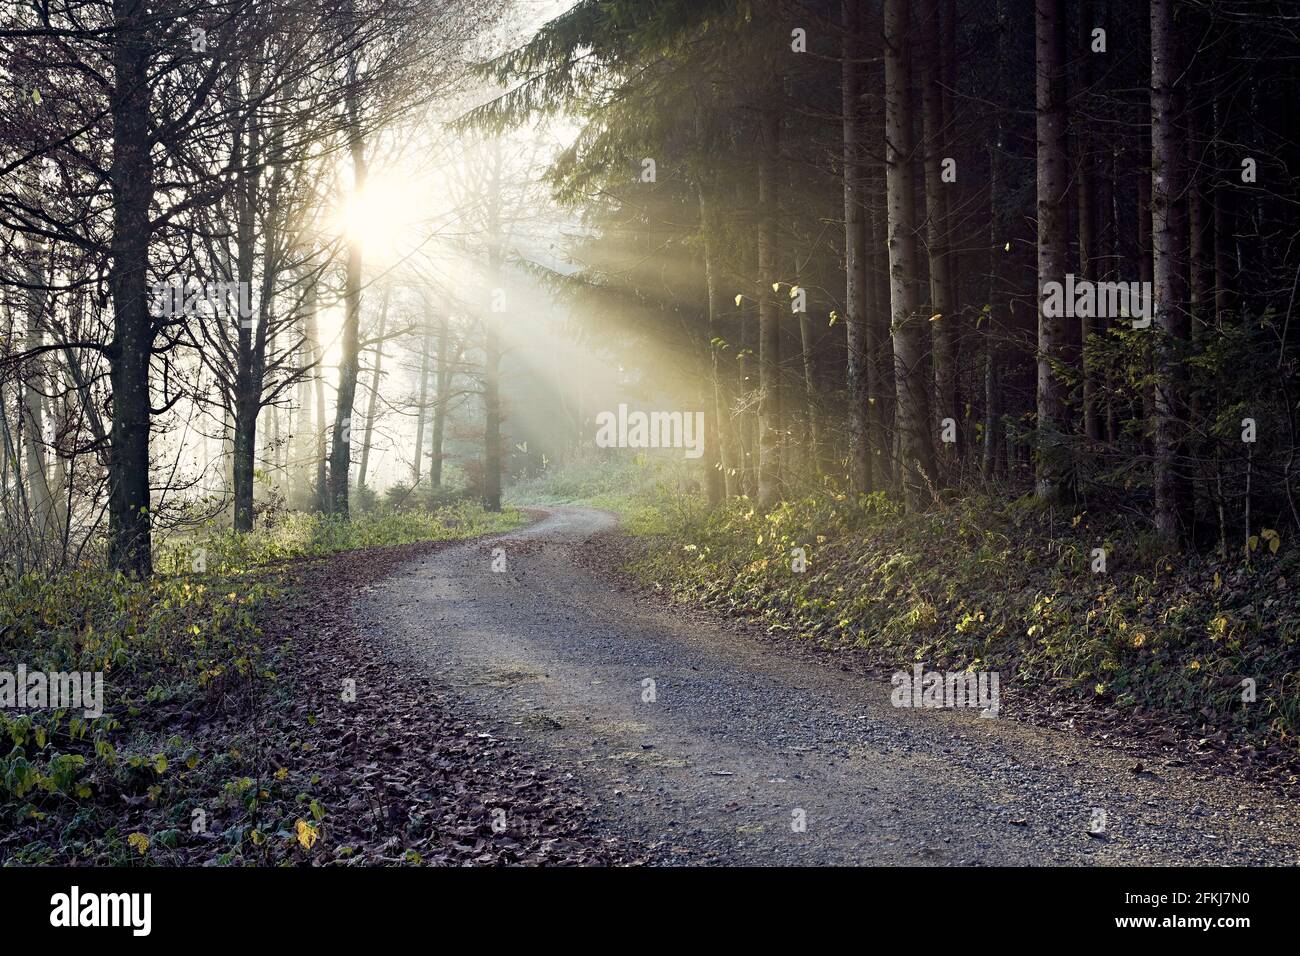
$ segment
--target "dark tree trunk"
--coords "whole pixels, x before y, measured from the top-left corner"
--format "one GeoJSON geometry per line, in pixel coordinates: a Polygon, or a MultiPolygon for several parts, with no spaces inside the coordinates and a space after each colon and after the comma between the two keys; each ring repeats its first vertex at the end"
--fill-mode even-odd
{"type": "MultiPolygon", "coordinates": [[[[348,243],[344,292],[344,311],[336,411],[332,439],[329,468],[329,501],[331,513],[346,519],[349,515],[349,475],[351,463],[351,431],[359,364],[363,253],[358,237],[350,237],[348,243]]],[[[349,83],[347,90],[349,122],[349,147],[353,168],[353,195],[361,195],[366,182],[367,169],[364,152],[365,146],[360,123],[358,93],[355,83],[349,83]]],[[[355,79],[355,62],[349,65],[350,79],[355,79]]]]}
{"type": "MultiPolygon", "coordinates": [[[[773,106],[763,111],[760,122],[758,267],[759,279],[759,373],[758,501],[761,506],[770,507],[776,503],[780,494],[779,462],[782,425],[780,419],[780,309],[773,285],[778,279],[777,268],[778,162],[781,120],[779,111],[773,106]]],[[[775,97],[778,86],[774,84],[769,96],[775,97]]]]}
{"type": "Polygon", "coordinates": [[[873,393],[869,369],[875,358],[868,344],[868,291],[867,220],[865,187],[865,127],[861,104],[861,65],[855,61],[862,57],[861,29],[861,0],[842,0],[842,16],[844,31],[842,77],[844,209],[845,215],[845,268],[846,272],[845,323],[847,343],[846,373],[849,404],[848,438],[849,484],[858,493],[872,491],[871,435],[868,398],[873,393]]]}
{"type": "MultiPolygon", "coordinates": [[[[945,69],[942,53],[939,0],[923,0],[919,9],[921,37],[919,64],[924,136],[924,172],[927,246],[930,284],[929,323],[932,339],[936,402],[934,412],[935,421],[958,420],[956,335],[957,320],[952,263],[949,251],[949,220],[948,185],[942,181],[942,161],[947,155],[944,98],[941,84],[945,69]]],[[[958,444],[938,446],[947,450],[943,457],[947,468],[955,467],[958,444]]]]}
{"type": "Polygon", "coordinates": [[[886,150],[891,302],[897,404],[896,409],[899,449],[899,469],[906,504],[915,510],[925,506],[934,476],[932,430],[927,375],[925,318],[919,314],[918,269],[915,221],[915,176],[912,126],[913,118],[910,73],[906,46],[910,8],[906,0],[885,0],[886,150]]]}
{"type": "Polygon", "coordinates": [[[725,400],[719,358],[719,349],[715,342],[721,335],[721,294],[719,282],[716,244],[717,224],[713,205],[708,196],[706,187],[700,186],[698,191],[704,262],[706,309],[706,333],[709,363],[707,372],[710,384],[709,394],[705,396],[707,429],[705,440],[708,449],[706,483],[708,500],[711,506],[717,506],[731,494],[729,471],[730,457],[724,432],[727,424],[727,404],[725,400]]]}
{"type": "MultiPolygon", "coordinates": [[[[1086,281],[1095,281],[1098,277],[1099,247],[1096,187],[1099,179],[1096,168],[1095,148],[1088,123],[1090,101],[1094,80],[1093,59],[1096,55],[1091,52],[1089,39],[1094,20],[1092,0],[1080,0],[1078,29],[1079,87],[1076,94],[1076,138],[1078,159],[1076,181],[1079,263],[1079,276],[1086,281]]],[[[1094,442],[1102,437],[1099,391],[1091,338],[1102,331],[1102,321],[1091,313],[1080,317],[1080,364],[1082,380],[1083,422],[1084,435],[1094,442]]]]}
{"type": "Polygon", "coordinates": [[[1064,387],[1052,365],[1067,361],[1068,338],[1064,316],[1049,317],[1043,304],[1047,282],[1065,283],[1068,249],[1068,224],[1067,113],[1064,74],[1066,35],[1065,13],[1063,0],[1036,0],[1037,144],[1037,226],[1039,305],[1037,371],[1037,446],[1036,489],[1039,500],[1057,504],[1064,496],[1068,475],[1068,455],[1064,440],[1065,416],[1064,387]]]}
{"type": "Polygon", "coordinates": [[[142,0],[114,0],[113,11],[116,30],[114,37],[113,154],[110,175],[113,197],[112,268],[109,281],[114,311],[113,337],[108,352],[112,398],[109,470],[109,565],[133,577],[146,577],[152,573],[149,451],[151,419],[149,372],[154,333],[146,295],[151,231],[150,208],[155,188],[150,152],[148,5],[142,0]]]}
{"type": "Polygon", "coordinates": [[[1189,242],[1184,190],[1187,186],[1186,156],[1187,150],[1184,130],[1182,77],[1174,17],[1174,0],[1151,0],[1151,44],[1152,246],[1156,323],[1160,336],[1156,344],[1155,385],[1155,450],[1156,530],[1168,544],[1175,547],[1191,533],[1191,488],[1182,471],[1187,419],[1186,368],[1180,353],[1188,338],[1189,326],[1185,265],[1189,242]]]}

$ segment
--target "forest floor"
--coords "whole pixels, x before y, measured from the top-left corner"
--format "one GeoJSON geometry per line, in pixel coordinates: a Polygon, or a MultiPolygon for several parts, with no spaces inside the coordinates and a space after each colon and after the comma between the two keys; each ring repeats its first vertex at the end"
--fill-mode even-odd
{"type": "Polygon", "coordinates": [[[518,751],[374,641],[354,621],[354,601],[396,568],[449,546],[450,540],[399,541],[408,536],[464,539],[517,524],[518,515],[485,516],[462,509],[430,516],[356,521],[346,528],[310,526],[303,542],[283,528],[260,547],[245,541],[241,556],[266,558],[228,572],[225,556],[212,549],[212,576],[165,575],[138,585],[117,579],[35,578],[0,601],[3,662],[52,658],[71,642],[87,648],[90,633],[123,634],[111,647],[103,717],[82,722],[64,711],[0,713],[8,755],[0,754],[0,864],[158,865],[579,864],[620,862],[628,858],[615,841],[597,837],[586,821],[583,798],[563,767],[518,751]]]}
{"type": "MultiPolygon", "coordinates": [[[[889,680],[853,654],[831,654],[766,632],[756,624],[667,600],[619,575],[627,545],[610,514],[586,508],[549,508],[528,528],[420,554],[359,594],[352,609],[359,633],[405,667],[418,660],[440,700],[500,746],[554,766],[582,809],[583,838],[592,846],[618,847],[623,859],[650,863],[999,865],[1228,864],[1300,864],[1300,809],[1274,785],[1247,780],[1182,757],[1180,749],[1114,735],[1108,740],[977,712],[892,707],[889,680]]],[[[529,804],[526,796],[505,808],[507,821],[529,804]]]]}

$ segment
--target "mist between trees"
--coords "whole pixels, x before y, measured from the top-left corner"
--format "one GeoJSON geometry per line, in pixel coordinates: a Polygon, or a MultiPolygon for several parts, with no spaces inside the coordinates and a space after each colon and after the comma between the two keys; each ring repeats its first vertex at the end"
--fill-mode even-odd
{"type": "Polygon", "coordinates": [[[1284,3],[1240,0],[924,0],[595,2],[536,6],[439,0],[328,0],[322,3],[41,0],[7,8],[0,23],[0,285],[0,482],[6,574],[97,560],[136,576],[151,574],[157,539],[213,521],[244,531],[282,508],[345,516],[358,507],[410,508],[466,494],[499,511],[504,486],[585,456],[635,453],[596,442],[597,419],[623,406],[705,415],[701,488],[711,505],[744,494],[765,508],[814,488],[887,495],[920,512],[977,487],[1034,496],[1047,507],[1108,507],[1148,523],[1165,548],[1244,549],[1265,529],[1300,528],[1295,499],[1297,321],[1297,35],[1284,3]]]}

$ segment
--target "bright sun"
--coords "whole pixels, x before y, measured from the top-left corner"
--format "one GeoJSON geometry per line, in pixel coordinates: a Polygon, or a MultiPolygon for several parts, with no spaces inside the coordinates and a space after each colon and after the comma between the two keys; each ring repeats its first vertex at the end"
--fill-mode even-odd
{"type": "Polygon", "coordinates": [[[378,176],[369,179],[361,191],[351,195],[336,209],[335,220],[336,228],[348,238],[359,242],[367,258],[386,260],[396,258],[400,251],[411,244],[411,235],[418,213],[409,191],[394,179],[378,176]]]}

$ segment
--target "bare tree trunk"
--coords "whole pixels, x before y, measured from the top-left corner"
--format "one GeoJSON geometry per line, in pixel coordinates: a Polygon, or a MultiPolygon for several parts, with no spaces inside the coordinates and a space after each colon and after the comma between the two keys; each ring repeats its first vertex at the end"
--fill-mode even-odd
{"type": "Polygon", "coordinates": [[[737,360],[739,379],[738,412],[736,417],[739,482],[742,494],[752,497],[757,495],[755,440],[755,416],[754,407],[755,391],[753,379],[754,363],[753,357],[758,323],[752,320],[752,310],[742,307],[740,318],[740,354],[737,360]]]}
{"type": "Polygon", "coordinates": [[[1067,109],[1064,78],[1066,26],[1063,0],[1036,0],[1037,142],[1037,227],[1039,303],[1037,373],[1037,424],[1038,452],[1035,487],[1040,500],[1054,504],[1062,501],[1068,479],[1068,454],[1064,439],[1065,418],[1064,387],[1051,365],[1067,361],[1067,334],[1064,315],[1049,316],[1045,307],[1046,284],[1052,282],[1065,283],[1068,249],[1068,179],[1066,139],[1067,109]]]}
{"type": "MultiPolygon", "coordinates": [[[[1078,156],[1076,184],[1079,262],[1079,276],[1086,281],[1095,281],[1098,277],[1099,248],[1096,185],[1098,181],[1094,145],[1088,124],[1089,102],[1094,81],[1093,54],[1086,44],[1094,21],[1092,0],[1081,0],[1079,7],[1079,79],[1076,140],[1078,156]]],[[[1102,332],[1102,321],[1090,312],[1080,317],[1080,365],[1082,381],[1083,431],[1088,439],[1097,441],[1102,435],[1098,381],[1090,338],[1102,332]]]]}
{"type": "Polygon", "coordinates": [[[822,446],[820,428],[814,350],[814,334],[811,320],[805,308],[799,315],[800,344],[805,395],[806,399],[806,416],[809,446],[807,456],[816,474],[820,474],[822,470],[821,450],[822,446]]]}
{"type": "MultiPolygon", "coordinates": [[[[359,364],[363,253],[360,238],[353,236],[348,241],[344,296],[344,314],[336,407],[329,466],[329,504],[331,513],[347,518],[349,514],[349,476],[351,461],[351,427],[359,364]]],[[[357,66],[355,52],[348,63],[348,81],[345,95],[348,117],[348,143],[353,169],[353,193],[360,196],[365,186],[367,169],[356,82],[357,66]]]]}
{"type": "MultiPolygon", "coordinates": [[[[924,136],[924,174],[927,229],[926,236],[929,263],[931,323],[936,402],[934,418],[958,420],[956,338],[957,320],[952,259],[950,252],[948,186],[942,180],[942,159],[947,156],[944,99],[940,84],[945,72],[940,35],[939,0],[923,0],[919,12],[922,43],[919,64],[924,136]]],[[[953,467],[960,446],[954,442],[944,456],[946,466],[953,467]]]]}
{"type": "Polygon", "coordinates": [[[869,418],[870,364],[876,359],[869,349],[867,280],[868,272],[864,150],[866,134],[861,102],[861,73],[862,43],[861,0],[842,0],[841,10],[844,30],[842,76],[843,148],[846,289],[845,300],[845,323],[847,342],[846,374],[849,403],[849,484],[854,491],[862,493],[872,491],[871,430],[869,418]]]}
{"type": "Polygon", "coordinates": [[[731,495],[729,471],[730,459],[724,434],[727,406],[725,399],[719,360],[719,350],[715,343],[720,331],[720,295],[716,245],[717,223],[714,217],[714,209],[705,188],[702,184],[698,189],[707,307],[707,329],[706,333],[709,362],[710,393],[706,398],[706,418],[710,425],[706,439],[712,446],[706,482],[709,504],[716,507],[731,495]]]}
{"type": "Polygon", "coordinates": [[[420,480],[425,443],[424,439],[428,408],[428,390],[429,386],[433,328],[426,300],[424,304],[424,314],[423,318],[424,332],[422,339],[420,383],[418,395],[417,424],[412,469],[412,487],[418,485],[420,480]]]}
{"type": "Polygon", "coordinates": [[[915,186],[911,91],[906,43],[909,27],[909,6],[907,0],[885,0],[885,89],[887,189],[894,364],[897,393],[896,417],[899,445],[899,467],[905,501],[910,508],[919,509],[926,505],[928,486],[933,482],[934,468],[929,391],[925,363],[927,331],[924,318],[919,314],[918,269],[915,227],[915,186]]]}
{"type": "MultiPolygon", "coordinates": [[[[235,531],[252,531],[254,513],[253,492],[255,472],[257,421],[261,406],[262,370],[268,304],[264,297],[259,303],[262,319],[255,333],[243,314],[237,314],[234,320],[238,323],[233,404],[234,431],[232,472],[234,496],[233,526],[235,531]]],[[[241,289],[251,289],[254,275],[257,239],[255,233],[261,160],[260,132],[255,109],[251,109],[246,123],[240,123],[236,133],[233,154],[234,166],[240,170],[236,186],[236,238],[237,278],[241,289]]],[[[246,102],[252,102],[259,94],[258,69],[254,68],[246,102]]]]}
{"type": "MultiPolygon", "coordinates": [[[[866,321],[866,343],[871,457],[874,490],[883,490],[891,484],[894,475],[893,430],[896,391],[895,370],[891,323],[888,234],[888,217],[884,200],[886,173],[882,162],[873,191],[881,200],[870,204],[866,212],[868,236],[866,261],[868,313],[866,321]]],[[[883,125],[879,125],[870,138],[883,142],[883,125]]]]}
{"type": "Polygon", "coordinates": [[[1213,212],[1214,312],[1216,325],[1221,324],[1225,314],[1234,308],[1232,296],[1235,256],[1235,243],[1234,188],[1223,181],[1228,173],[1229,151],[1224,144],[1234,142],[1236,115],[1228,102],[1226,89],[1232,77],[1227,66],[1235,37],[1229,24],[1225,29],[1229,32],[1222,42],[1225,52],[1216,72],[1213,84],[1213,125],[1218,134],[1214,138],[1213,156],[1216,183],[1213,192],[1213,212]]]}
{"type": "Polygon", "coordinates": [[[436,397],[434,413],[430,457],[430,470],[431,488],[438,489],[442,488],[444,434],[454,372],[452,358],[449,354],[450,338],[449,317],[442,315],[439,322],[436,397]]]}
{"type": "MultiPolygon", "coordinates": [[[[986,481],[996,476],[1000,459],[998,452],[1003,431],[1000,382],[1002,337],[1009,324],[1004,317],[1009,306],[1003,288],[1002,264],[1009,241],[1010,232],[1005,223],[1004,208],[1007,204],[1004,167],[1005,141],[1004,112],[997,103],[994,108],[995,134],[989,152],[990,185],[989,194],[989,276],[988,313],[984,318],[984,416],[982,474],[986,481]]],[[[1005,74],[1007,0],[997,0],[994,59],[995,88],[1001,91],[1005,74]]]]}
{"type": "Polygon", "coordinates": [[[314,457],[316,474],[315,479],[315,509],[322,513],[333,513],[330,503],[327,464],[326,420],[326,406],[323,359],[324,355],[323,345],[320,339],[317,318],[318,290],[314,275],[310,280],[304,298],[304,332],[315,366],[313,376],[313,388],[315,400],[314,457]]]}
{"type": "Polygon", "coordinates": [[[374,426],[377,414],[379,388],[382,378],[382,370],[384,339],[387,328],[387,319],[391,294],[391,283],[385,280],[380,311],[375,352],[375,365],[373,370],[361,456],[358,473],[358,488],[364,488],[372,443],[374,426]]]}
{"type": "Polygon", "coordinates": [[[108,350],[112,396],[111,453],[109,463],[109,562],[112,567],[134,577],[148,577],[152,572],[149,444],[151,423],[149,372],[154,332],[146,295],[151,228],[150,207],[155,190],[150,150],[150,89],[148,70],[151,55],[150,14],[146,0],[115,0],[113,128],[113,154],[110,175],[113,197],[112,267],[109,284],[114,308],[114,334],[108,350]]]}
{"type": "Polygon", "coordinates": [[[1183,193],[1187,185],[1182,81],[1174,19],[1174,0],[1151,0],[1151,46],[1152,244],[1156,322],[1161,337],[1156,344],[1155,385],[1155,521],[1158,534],[1171,546],[1177,546],[1191,533],[1191,488],[1181,471],[1187,415],[1186,368],[1179,354],[1188,337],[1187,284],[1184,268],[1189,236],[1183,193]]]}
{"type": "MultiPolygon", "coordinates": [[[[761,507],[772,507],[780,496],[779,458],[781,441],[780,400],[780,310],[772,284],[777,281],[777,236],[778,190],[777,169],[780,144],[780,113],[774,105],[762,111],[760,122],[758,267],[759,279],[759,322],[758,501],[761,507]]],[[[775,98],[779,85],[773,83],[769,96],[775,98]]]]}
{"type": "MultiPolygon", "coordinates": [[[[291,434],[291,506],[298,510],[309,510],[313,504],[307,463],[313,460],[317,430],[320,425],[314,418],[312,399],[312,379],[305,372],[298,383],[296,400],[297,412],[292,421],[291,434]]],[[[300,369],[306,369],[314,363],[314,342],[304,329],[304,337],[298,351],[298,361],[300,369]]]]}
{"type": "MultiPolygon", "coordinates": [[[[490,309],[485,316],[485,348],[484,397],[485,419],[483,494],[484,507],[490,512],[499,512],[501,508],[502,469],[501,440],[500,371],[501,348],[495,312],[490,309]]],[[[502,167],[500,145],[498,140],[494,145],[494,160],[488,205],[489,280],[492,284],[494,293],[500,293],[503,252],[501,248],[501,185],[502,167]]]]}
{"type": "MultiPolygon", "coordinates": [[[[33,525],[42,538],[54,531],[51,509],[52,498],[47,475],[44,439],[44,393],[46,389],[42,358],[36,355],[26,363],[22,376],[25,462],[25,483],[33,525]]],[[[26,297],[26,349],[33,352],[44,344],[44,327],[47,296],[44,269],[44,244],[30,235],[25,242],[25,280],[28,286],[26,297]]],[[[34,184],[29,184],[30,202],[38,202],[34,184]]]]}

